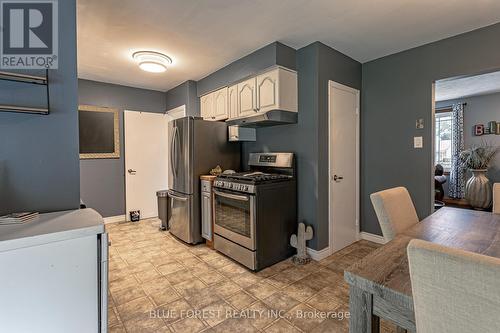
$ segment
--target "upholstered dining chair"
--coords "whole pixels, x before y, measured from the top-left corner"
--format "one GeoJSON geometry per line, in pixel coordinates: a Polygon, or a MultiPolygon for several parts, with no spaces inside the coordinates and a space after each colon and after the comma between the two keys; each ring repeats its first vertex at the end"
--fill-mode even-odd
{"type": "Polygon", "coordinates": [[[408,190],[403,187],[397,187],[395,188],[389,189],[371,194],[370,198],[381,227],[384,239],[388,241],[392,240],[397,234],[419,222],[417,214],[408,190]]]}
{"type": "Polygon", "coordinates": [[[465,333],[476,332],[489,333],[500,332],[500,288],[498,287],[500,279],[500,259],[456,249],[449,248],[422,240],[413,239],[409,244],[407,249],[415,314],[417,333],[465,333]]]}
{"type": "Polygon", "coordinates": [[[500,183],[495,183],[493,186],[493,213],[496,214],[500,214],[500,183]]]}

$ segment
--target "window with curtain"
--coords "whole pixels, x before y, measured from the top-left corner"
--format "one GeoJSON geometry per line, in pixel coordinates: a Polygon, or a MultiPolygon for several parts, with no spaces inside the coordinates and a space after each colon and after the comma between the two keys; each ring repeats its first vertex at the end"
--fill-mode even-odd
{"type": "Polygon", "coordinates": [[[451,170],[452,162],[452,112],[453,111],[449,110],[436,113],[435,118],[435,164],[441,164],[446,172],[448,172],[451,170]]]}

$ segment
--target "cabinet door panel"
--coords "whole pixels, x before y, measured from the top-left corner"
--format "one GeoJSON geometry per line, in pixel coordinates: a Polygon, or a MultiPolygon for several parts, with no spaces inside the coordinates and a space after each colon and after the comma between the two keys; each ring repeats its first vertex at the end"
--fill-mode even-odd
{"type": "Polygon", "coordinates": [[[239,116],[245,116],[254,114],[257,110],[256,105],[256,80],[257,79],[253,78],[246,81],[244,81],[238,84],[238,96],[239,112],[239,116]]]}
{"type": "Polygon", "coordinates": [[[228,100],[229,114],[229,118],[235,118],[239,116],[238,103],[238,87],[239,86],[235,85],[228,88],[228,100]]]}
{"type": "Polygon", "coordinates": [[[213,93],[202,96],[200,99],[200,113],[202,118],[206,120],[211,120],[213,116],[214,118],[213,109],[213,104],[214,102],[213,97],[214,97],[213,93]]]}
{"type": "Polygon", "coordinates": [[[214,116],[216,120],[223,120],[228,118],[228,106],[227,93],[228,89],[226,87],[214,92],[214,109],[213,116],[214,116]]]}
{"type": "Polygon", "coordinates": [[[273,70],[273,71],[257,76],[257,95],[258,103],[257,107],[260,113],[261,112],[267,111],[279,108],[279,94],[278,83],[279,74],[278,70],[273,70]]]}
{"type": "Polygon", "coordinates": [[[212,237],[212,201],[211,194],[208,192],[202,192],[202,237],[211,241],[212,237]]]}

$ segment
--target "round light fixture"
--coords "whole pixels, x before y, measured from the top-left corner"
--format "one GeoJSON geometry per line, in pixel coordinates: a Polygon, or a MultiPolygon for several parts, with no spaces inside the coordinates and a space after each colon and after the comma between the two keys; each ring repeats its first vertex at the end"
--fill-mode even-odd
{"type": "Polygon", "coordinates": [[[132,57],[138,64],[141,69],[148,72],[158,73],[165,72],[168,65],[172,64],[172,59],[166,55],[158,52],[152,51],[138,51],[133,53],[132,57]]]}

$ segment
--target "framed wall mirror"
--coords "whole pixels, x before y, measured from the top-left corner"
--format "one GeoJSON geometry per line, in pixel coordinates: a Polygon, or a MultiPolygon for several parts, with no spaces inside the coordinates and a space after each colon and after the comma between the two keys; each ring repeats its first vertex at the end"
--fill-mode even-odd
{"type": "Polygon", "coordinates": [[[86,105],[79,105],[79,145],[80,159],[97,159],[120,158],[119,124],[119,117],[118,110],[113,108],[101,107],[86,105]]]}

